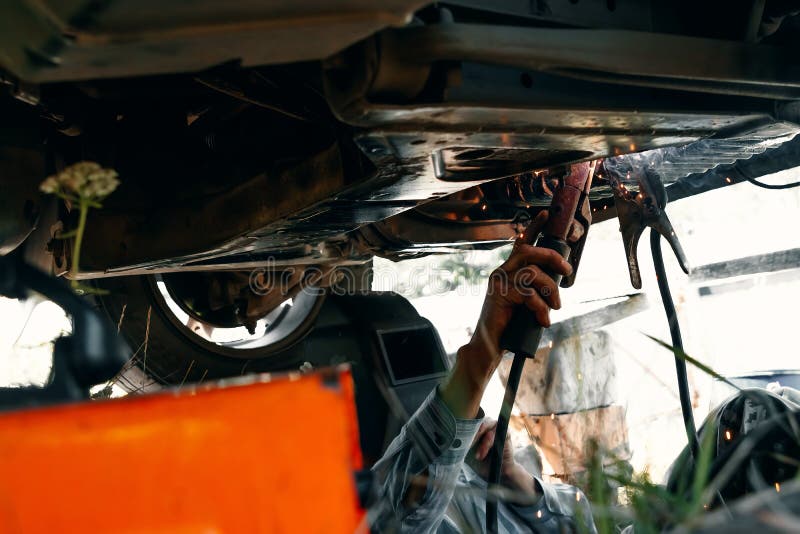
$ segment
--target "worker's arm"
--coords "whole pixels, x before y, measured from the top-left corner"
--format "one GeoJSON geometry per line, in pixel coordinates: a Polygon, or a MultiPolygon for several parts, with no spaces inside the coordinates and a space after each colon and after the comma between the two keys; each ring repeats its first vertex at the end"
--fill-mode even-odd
{"type": "MultiPolygon", "coordinates": [[[[450,374],[440,389],[442,398],[456,418],[467,419],[476,417],[484,391],[502,356],[499,341],[517,306],[524,305],[534,313],[540,325],[550,327],[549,308],[561,308],[558,286],[542,269],[566,276],[571,273],[572,267],[555,251],[524,244],[519,240],[507,261],[492,273],[480,317],[472,338],[469,343],[459,349],[456,362],[450,374]]],[[[529,230],[537,234],[547,219],[546,212],[542,212],[529,230]]]]}
{"type": "MultiPolygon", "coordinates": [[[[441,524],[450,501],[467,452],[472,444],[481,424],[480,402],[487,384],[501,358],[499,339],[516,305],[525,305],[533,311],[542,325],[549,326],[549,307],[560,307],[558,287],[543,269],[567,275],[571,268],[560,256],[552,251],[518,243],[507,261],[492,274],[479,321],[472,340],[459,350],[456,363],[447,379],[434,391],[405,425],[384,456],[373,468],[381,487],[381,503],[371,511],[373,528],[377,530],[432,532],[441,524]]],[[[543,216],[536,220],[534,232],[543,225],[547,217],[543,216]]]]}
{"type": "Polygon", "coordinates": [[[369,509],[371,530],[375,532],[436,532],[443,520],[449,505],[467,453],[483,418],[457,419],[443,401],[438,390],[434,390],[415,413],[410,417],[379,462],[373,468],[379,487],[379,501],[369,509]]]}

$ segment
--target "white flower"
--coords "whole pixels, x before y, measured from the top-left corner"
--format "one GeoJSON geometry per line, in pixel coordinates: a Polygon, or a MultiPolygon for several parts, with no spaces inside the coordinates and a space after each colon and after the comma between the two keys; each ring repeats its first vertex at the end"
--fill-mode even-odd
{"type": "Polygon", "coordinates": [[[101,169],[92,173],[87,176],[87,183],[83,186],[82,191],[84,196],[100,199],[108,195],[116,189],[120,182],[117,178],[117,172],[111,169],[101,169]]]}
{"type": "Polygon", "coordinates": [[[85,161],[70,165],[54,176],[48,177],[40,186],[40,190],[46,193],[57,193],[61,190],[68,194],[92,200],[100,200],[114,191],[120,183],[117,178],[118,174],[115,170],[101,167],[98,163],[85,161]]]}
{"type": "Polygon", "coordinates": [[[48,194],[52,194],[56,193],[59,189],[59,183],[55,176],[50,176],[41,183],[39,189],[43,192],[48,194]]]}

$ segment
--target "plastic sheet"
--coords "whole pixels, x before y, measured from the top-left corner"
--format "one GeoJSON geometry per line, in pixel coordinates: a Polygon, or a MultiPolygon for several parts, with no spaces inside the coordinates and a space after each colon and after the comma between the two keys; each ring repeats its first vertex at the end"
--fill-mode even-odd
{"type": "Polygon", "coordinates": [[[762,153],[769,149],[774,148],[792,139],[799,132],[795,130],[788,133],[785,129],[776,132],[768,127],[742,137],[704,139],[678,147],[670,147],[623,155],[606,159],[604,166],[619,176],[623,182],[636,182],[627,175],[633,167],[650,167],[659,175],[665,184],[673,183],[688,175],[703,172],[723,164],[732,164],[739,160],[743,160],[762,153]]]}

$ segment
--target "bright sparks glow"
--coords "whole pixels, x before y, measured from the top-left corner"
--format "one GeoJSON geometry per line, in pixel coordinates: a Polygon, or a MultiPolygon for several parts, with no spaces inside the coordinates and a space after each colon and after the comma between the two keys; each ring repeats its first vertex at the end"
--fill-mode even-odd
{"type": "Polygon", "coordinates": [[[726,428],[725,433],[725,438],[728,442],[729,441],[732,439],[732,434],[730,430],[726,428]]]}
{"type": "Polygon", "coordinates": [[[725,180],[728,184],[732,183],[732,179],[730,177],[726,177],[725,180]]]}
{"type": "Polygon", "coordinates": [[[781,487],[779,482],[776,482],[775,485],[776,492],[780,492],[781,491],[781,487]]]}
{"type": "Polygon", "coordinates": [[[543,514],[541,510],[538,510],[536,516],[537,514],[537,518],[541,519],[543,514]]]}

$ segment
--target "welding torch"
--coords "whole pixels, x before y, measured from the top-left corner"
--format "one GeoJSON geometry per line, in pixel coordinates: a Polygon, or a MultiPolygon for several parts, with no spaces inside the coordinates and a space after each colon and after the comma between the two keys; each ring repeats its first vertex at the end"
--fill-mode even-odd
{"type": "MultiPolygon", "coordinates": [[[[527,230],[520,239],[525,243],[554,250],[573,266],[572,274],[563,280],[560,275],[550,272],[545,273],[564,288],[572,285],[591,219],[588,195],[595,167],[595,162],[584,162],[571,165],[568,174],[560,179],[554,191],[546,223],[541,235],[528,235],[527,230]]],[[[511,318],[500,339],[500,349],[509,351],[514,355],[497,424],[495,438],[491,449],[488,481],[490,488],[500,483],[503,453],[511,413],[525,361],[535,356],[543,333],[543,327],[538,322],[534,313],[522,304],[515,308],[511,318]]],[[[486,526],[489,533],[498,533],[498,502],[487,498],[486,509],[486,526]]],[[[536,289],[524,288],[531,291],[536,289]]]]}

